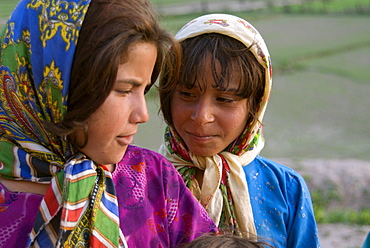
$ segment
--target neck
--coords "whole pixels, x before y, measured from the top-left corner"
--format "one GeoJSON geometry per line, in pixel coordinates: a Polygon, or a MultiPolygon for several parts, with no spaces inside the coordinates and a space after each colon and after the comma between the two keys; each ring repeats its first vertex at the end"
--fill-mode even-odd
{"type": "Polygon", "coordinates": [[[109,164],[108,165],[104,165],[112,174],[115,169],[116,165],[117,164],[109,164]]]}

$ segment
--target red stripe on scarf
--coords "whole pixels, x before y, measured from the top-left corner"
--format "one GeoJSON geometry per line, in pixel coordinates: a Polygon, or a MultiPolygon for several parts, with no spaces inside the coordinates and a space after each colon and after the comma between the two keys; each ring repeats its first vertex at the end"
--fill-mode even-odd
{"type": "MultiPolygon", "coordinates": [[[[97,236],[92,233],[91,237],[90,238],[90,247],[94,248],[98,248],[107,247],[106,245],[101,242],[97,236]]],[[[100,238],[102,238],[111,245],[108,247],[116,247],[111,241],[106,239],[106,237],[104,237],[100,232],[99,233],[97,229],[93,230],[96,231],[101,235],[100,238]]]]}
{"type": "Polygon", "coordinates": [[[84,209],[84,207],[82,207],[77,209],[71,210],[67,210],[63,208],[62,215],[62,219],[67,221],[70,222],[77,222],[80,218],[82,216],[82,212],[84,209]],[[68,212],[68,216],[66,216],[66,212],[68,212]]]}
{"type": "Polygon", "coordinates": [[[52,183],[51,183],[44,197],[44,200],[48,209],[50,215],[53,216],[56,214],[60,207],[56,196],[54,191],[52,187],[51,188],[52,183]]]}
{"type": "Polygon", "coordinates": [[[221,181],[223,185],[228,186],[227,182],[228,178],[228,173],[230,173],[230,169],[228,164],[224,157],[220,154],[219,155],[222,160],[223,169],[222,170],[222,176],[221,181]]]}

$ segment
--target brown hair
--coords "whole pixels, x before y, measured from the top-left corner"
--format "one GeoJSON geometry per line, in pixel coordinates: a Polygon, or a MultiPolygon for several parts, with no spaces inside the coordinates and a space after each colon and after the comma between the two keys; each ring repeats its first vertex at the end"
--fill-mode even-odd
{"type": "MultiPolygon", "coordinates": [[[[200,83],[204,77],[205,66],[209,66],[205,62],[206,57],[210,55],[212,70],[214,72],[213,77],[217,88],[221,89],[227,89],[230,75],[239,75],[240,81],[239,87],[236,94],[245,98],[249,98],[250,114],[247,125],[257,120],[256,114],[258,110],[258,106],[262,99],[265,85],[265,69],[256,59],[249,48],[239,41],[226,35],[214,33],[210,34],[205,34],[190,38],[180,42],[182,49],[182,58],[180,72],[171,65],[176,64],[176,55],[170,53],[161,75],[159,86],[160,106],[162,112],[165,120],[169,125],[173,125],[170,106],[171,101],[176,85],[180,84],[190,89],[195,86],[196,83],[200,83]],[[216,71],[216,65],[218,61],[221,66],[221,71],[216,71]]],[[[203,86],[199,85],[200,89],[203,86]]]]}
{"type": "Polygon", "coordinates": [[[129,45],[139,42],[150,42],[157,46],[157,57],[151,80],[152,84],[156,81],[162,66],[163,58],[169,47],[172,47],[172,51],[177,55],[179,52],[179,47],[170,34],[160,27],[157,18],[157,14],[149,1],[145,0],[92,0],[89,7],[80,33],[74,58],[68,95],[67,106],[67,110],[62,121],[52,126],[50,130],[61,135],[67,135],[80,128],[86,128],[86,121],[103,103],[111,91],[115,82],[118,66],[125,62],[129,45]]]}
{"type": "Polygon", "coordinates": [[[256,248],[273,247],[273,246],[261,240],[257,241],[253,241],[249,239],[238,236],[230,235],[209,234],[205,234],[197,238],[191,242],[180,247],[183,248],[256,248]]]}

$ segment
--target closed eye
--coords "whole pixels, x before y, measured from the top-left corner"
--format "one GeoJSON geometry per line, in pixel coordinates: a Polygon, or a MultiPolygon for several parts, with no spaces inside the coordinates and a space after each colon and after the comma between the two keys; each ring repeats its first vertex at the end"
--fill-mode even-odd
{"type": "Polygon", "coordinates": [[[218,99],[217,97],[217,101],[223,102],[226,103],[232,103],[236,101],[233,99],[219,97],[218,99]]]}
{"type": "Polygon", "coordinates": [[[179,91],[179,95],[184,98],[192,98],[196,96],[190,92],[183,91],[179,91]]]}
{"type": "Polygon", "coordinates": [[[121,91],[117,90],[118,93],[124,96],[128,95],[129,94],[133,92],[131,90],[121,91]]]}

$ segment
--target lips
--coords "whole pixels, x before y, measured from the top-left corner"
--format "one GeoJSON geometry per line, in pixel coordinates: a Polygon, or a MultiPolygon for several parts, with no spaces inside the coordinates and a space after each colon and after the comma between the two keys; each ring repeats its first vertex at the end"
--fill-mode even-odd
{"type": "Polygon", "coordinates": [[[126,146],[132,143],[134,138],[134,135],[130,135],[126,136],[117,136],[117,140],[120,145],[126,146]]]}
{"type": "Polygon", "coordinates": [[[188,134],[189,135],[194,138],[201,140],[206,140],[216,137],[217,135],[206,134],[202,134],[194,133],[187,132],[188,134]]]}

